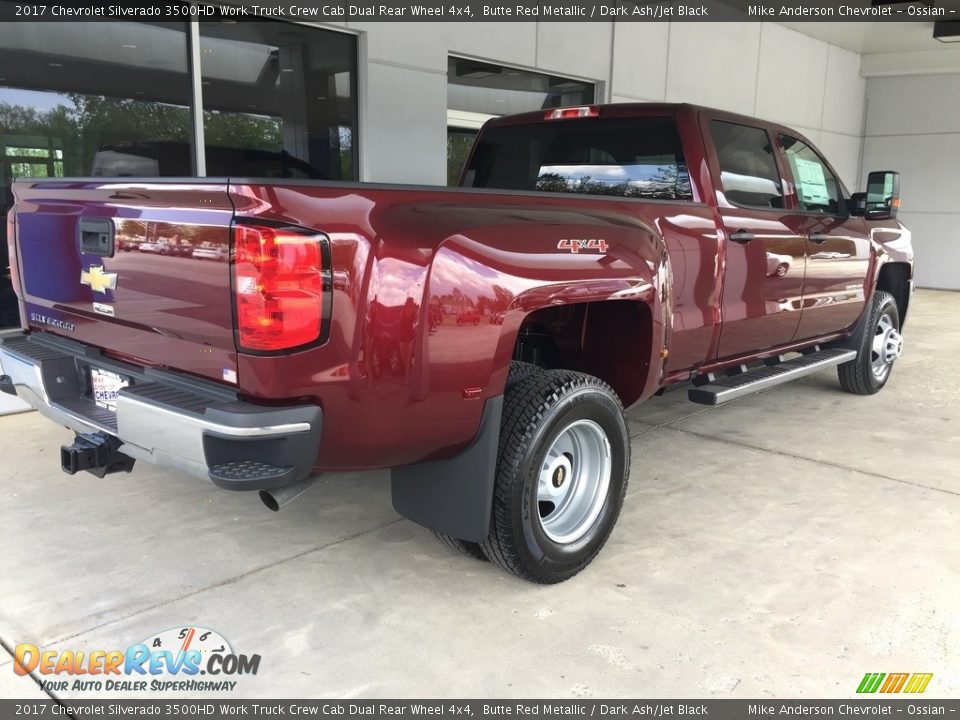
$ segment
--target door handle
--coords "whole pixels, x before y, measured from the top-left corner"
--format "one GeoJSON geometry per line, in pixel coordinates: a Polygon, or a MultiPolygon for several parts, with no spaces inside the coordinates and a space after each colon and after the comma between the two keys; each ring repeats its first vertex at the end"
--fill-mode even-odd
{"type": "Polygon", "coordinates": [[[812,234],[807,237],[812,242],[817,244],[821,244],[831,239],[831,236],[826,234],[812,234]]]}
{"type": "Polygon", "coordinates": [[[745,244],[751,242],[755,237],[753,233],[741,229],[729,234],[729,239],[734,242],[745,244]]]}

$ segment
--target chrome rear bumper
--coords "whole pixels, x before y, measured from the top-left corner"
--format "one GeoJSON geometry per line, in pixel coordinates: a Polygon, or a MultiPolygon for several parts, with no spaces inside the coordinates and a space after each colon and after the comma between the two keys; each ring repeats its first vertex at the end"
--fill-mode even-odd
{"type": "Polygon", "coordinates": [[[98,350],[62,338],[40,334],[19,333],[0,338],[0,389],[15,394],[48,418],[79,433],[104,432],[117,438],[122,444],[119,451],[136,459],[185,472],[229,489],[270,489],[300,481],[310,474],[319,448],[322,414],[318,406],[262,407],[243,401],[230,389],[169,372],[137,367],[106,358],[98,350]],[[87,379],[90,367],[103,368],[130,380],[130,386],[120,390],[115,412],[98,406],[90,396],[87,379]]]}

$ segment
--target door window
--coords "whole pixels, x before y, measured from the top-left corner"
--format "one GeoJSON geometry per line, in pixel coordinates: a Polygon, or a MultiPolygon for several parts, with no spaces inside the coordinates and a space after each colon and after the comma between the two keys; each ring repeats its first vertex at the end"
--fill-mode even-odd
{"type": "Polygon", "coordinates": [[[766,131],[760,128],[723,121],[715,120],[710,123],[711,133],[716,150],[721,173],[721,183],[727,200],[737,205],[764,208],[784,208],[783,191],[771,141],[766,131]]]}
{"type": "Polygon", "coordinates": [[[787,135],[780,135],[780,140],[789,163],[794,180],[798,203],[798,209],[837,215],[843,214],[843,201],[838,180],[814,150],[802,141],[787,135]]]}

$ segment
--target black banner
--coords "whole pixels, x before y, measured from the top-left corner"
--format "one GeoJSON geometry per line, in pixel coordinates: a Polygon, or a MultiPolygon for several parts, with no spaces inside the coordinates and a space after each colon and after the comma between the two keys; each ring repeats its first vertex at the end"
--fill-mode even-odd
{"type": "Polygon", "coordinates": [[[651,22],[718,21],[898,21],[960,21],[960,0],[926,0],[922,2],[878,2],[870,0],[723,0],[515,0],[437,0],[372,2],[368,0],[232,0],[211,3],[196,2],[136,0],[130,3],[117,0],[63,0],[59,2],[22,2],[0,0],[0,21],[161,21],[248,20],[279,19],[322,22],[360,21],[622,21],[651,22]]]}

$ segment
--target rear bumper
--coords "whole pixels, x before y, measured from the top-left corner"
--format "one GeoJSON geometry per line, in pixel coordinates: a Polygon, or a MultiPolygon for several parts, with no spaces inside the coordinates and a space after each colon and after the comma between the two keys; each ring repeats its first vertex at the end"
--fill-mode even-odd
{"type": "Polygon", "coordinates": [[[120,452],[136,459],[181,471],[210,481],[226,489],[272,489],[299,482],[310,474],[319,449],[323,412],[315,405],[264,407],[242,401],[231,389],[174,373],[129,365],[104,357],[97,349],[57,337],[40,334],[21,333],[0,338],[0,389],[16,395],[50,419],[79,433],[104,432],[121,441],[120,452]],[[130,380],[130,385],[120,391],[114,412],[96,405],[89,391],[89,367],[103,368],[130,380]]]}

